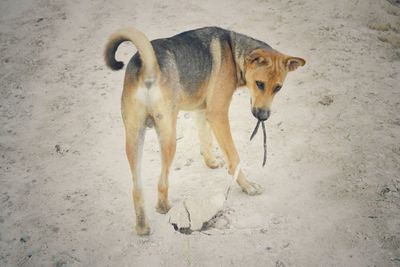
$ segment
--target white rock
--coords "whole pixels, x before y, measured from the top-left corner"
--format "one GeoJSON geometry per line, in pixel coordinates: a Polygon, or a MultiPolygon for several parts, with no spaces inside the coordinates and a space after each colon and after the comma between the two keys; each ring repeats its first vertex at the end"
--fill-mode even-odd
{"type": "Polygon", "coordinates": [[[169,222],[170,224],[174,224],[179,228],[189,228],[190,226],[190,224],[187,211],[184,205],[184,202],[182,202],[174,206],[170,209],[168,213],[169,217],[169,222]]]}
{"type": "Polygon", "coordinates": [[[218,211],[222,210],[225,200],[225,195],[221,193],[213,196],[200,199],[198,198],[187,199],[171,208],[168,214],[169,216],[169,223],[174,224],[179,228],[189,228],[193,231],[197,231],[201,229],[204,223],[208,222],[212,217],[216,215],[218,211]]]}

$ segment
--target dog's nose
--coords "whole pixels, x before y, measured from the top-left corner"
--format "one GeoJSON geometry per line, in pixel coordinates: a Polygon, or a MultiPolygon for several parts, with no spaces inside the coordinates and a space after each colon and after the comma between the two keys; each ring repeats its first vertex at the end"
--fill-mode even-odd
{"type": "Polygon", "coordinates": [[[252,108],[252,112],[253,116],[257,118],[258,120],[263,121],[267,120],[269,118],[270,114],[270,110],[268,109],[256,108],[252,108]]]}

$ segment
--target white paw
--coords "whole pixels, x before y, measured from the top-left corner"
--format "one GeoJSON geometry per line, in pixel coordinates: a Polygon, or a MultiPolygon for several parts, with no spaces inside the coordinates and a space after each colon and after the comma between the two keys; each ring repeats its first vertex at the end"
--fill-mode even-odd
{"type": "Polygon", "coordinates": [[[243,192],[245,192],[247,194],[252,196],[261,194],[264,190],[261,186],[255,183],[251,182],[249,182],[246,186],[242,187],[243,192]]]}

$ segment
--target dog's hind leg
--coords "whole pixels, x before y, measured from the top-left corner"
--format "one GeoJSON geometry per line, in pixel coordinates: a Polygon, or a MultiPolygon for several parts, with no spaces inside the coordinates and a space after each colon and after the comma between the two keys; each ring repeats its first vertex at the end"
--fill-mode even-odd
{"type": "Polygon", "coordinates": [[[168,111],[163,108],[162,113],[158,112],[155,116],[155,123],[156,129],[158,136],[160,145],[162,165],[161,172],[158,184],[158,200],[156,208],[156,211],[162,214],[167,213],[171,207],[168,200],[168,177],[170,168],[175,154],[176,148],[176,131],[177,111],[168,111]]]}
{"type": "Polygon", "coordinates": [[[209,124],[206,120],[206,118],[205,111],[201,110],[195,112],[196,116],[196,123],[198,134],[200,145],[200,152],[203,157],[205,162],[208,167],[214,169],[222,166],[222,163],[219,163],[216,159],[212,150],[213,149],[212,138],[212,130],[209,124]]]}
{"type": "Polygon", "coordinates": [[[144,202],[142,192],[141,176],[140,169],[143,147],[145,131],[145,125],[146,115],[143,107],[141,110],[139,103],[129,103],[125,104],[124,100],[126,101],[127,97],[123,99],[122,108],[122,112],[126,135],[126,153],[131,170],[133,185],[132,193],[136,216],[136,231],[138,235],[148,235],[150,232],[150,228],[148,225],[144,207],[144,202]]]}

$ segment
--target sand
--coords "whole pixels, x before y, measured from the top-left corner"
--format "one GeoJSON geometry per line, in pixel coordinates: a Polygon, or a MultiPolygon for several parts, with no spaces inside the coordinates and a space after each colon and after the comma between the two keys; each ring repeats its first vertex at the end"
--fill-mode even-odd
{"type": "MultiPolygon", "coordinates": [[[[400,266],[400,9],[398,1],[375,0],[301,1],[288,0],[210,1],[97,1],[3,0],[0,6],[0,266],[400,266]],[[146,207],[152,231],[148,238],[135,235],[130,173],[124,150],[124,133],[120,113],[120,99],[124,72],[111,72],[103,63],[103,49],[108,36],[120,27],[133,26],[144,31],[150,39],[167,37],[186,30],[211,25],[231,29],[265,41],[278,50],[307,60],[306,66],[289,75],[272,108],[272,114],[266,125],[268,134],[268,158],[266,166],[262,168],[262,134],[248,142],[255,123],[250,111],[249,94],[245,89],[236,92],[230,110],[231,127],[244,169],[249,178],[263,186],[266,192],[258,196],[246,196],[236,185],[231,191],[226,207],[207,231],[186,235],[175,231],[166,217],[155,212],[156,188],[160,167],[158,142],[153,129],[147,132],[142,170],[146,207]]],[[[180,112],[177,130],[177,152],[170,177],[170,200],[174,205],[186,198],[221,192],[230,180],[225,168],[211,170],[206,167],[199,153],[195,123],[191,112],[180,112]]],[[[136,52],[134,46],[127,44],[120,48],[117,57],[126,61],[136,52]]]]}

